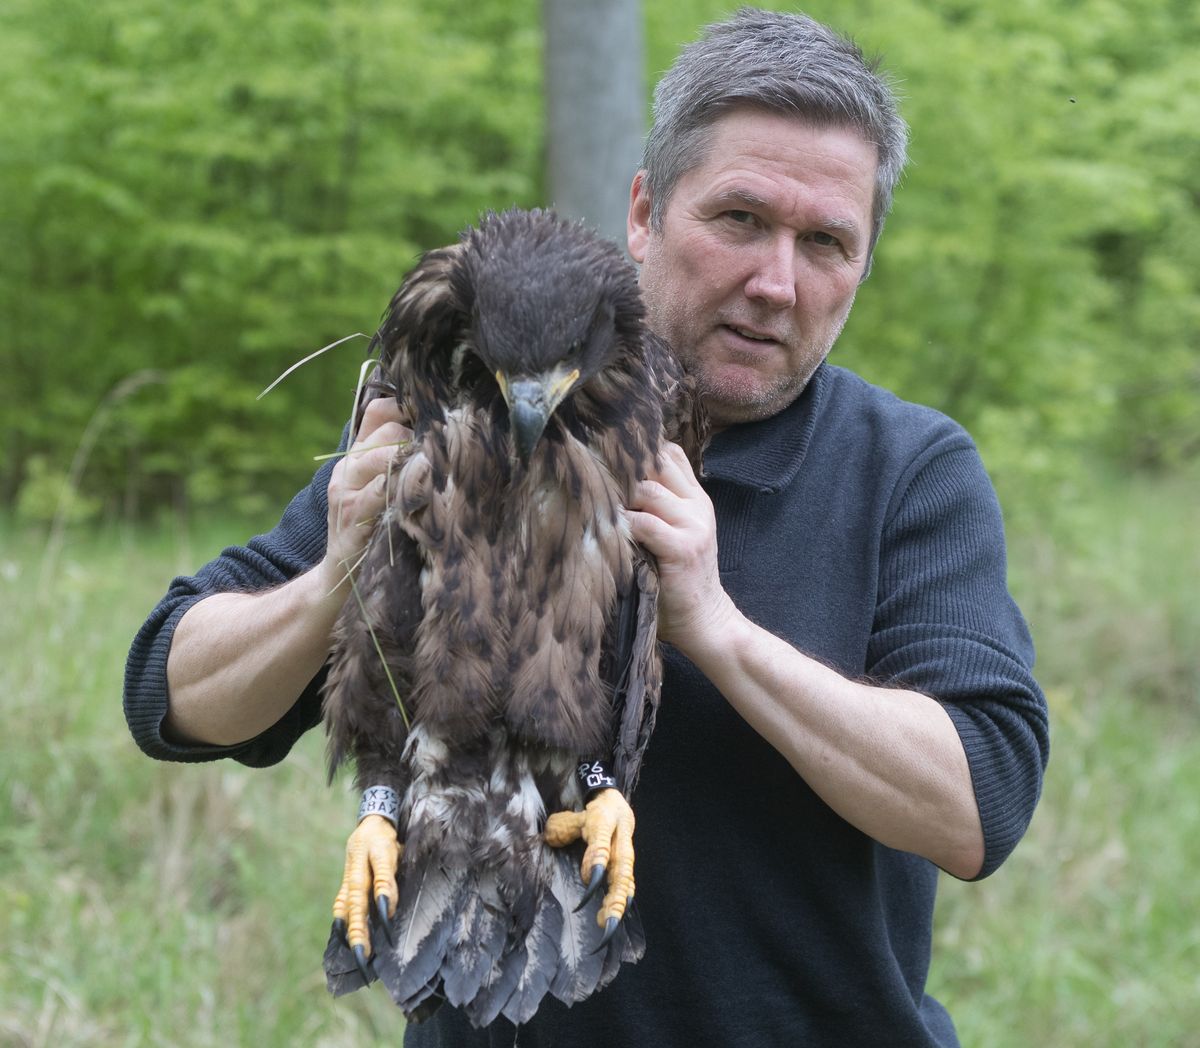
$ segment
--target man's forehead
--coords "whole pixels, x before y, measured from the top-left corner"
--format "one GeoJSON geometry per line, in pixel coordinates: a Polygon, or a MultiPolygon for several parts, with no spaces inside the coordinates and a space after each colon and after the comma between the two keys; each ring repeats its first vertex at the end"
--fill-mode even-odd
{"type": "Polygon", "coordinates": [[[700,129],[703,145],[696,155],[694,166],[700,166],[710,159],[715,140],[728,133],[751,124],[772,125],[777,135],[788,135],[790,131],[808,138],[830,135],[841,138],[854,139],[870,150],[876,165],[878,161],[878,144],[857,124],[851,120],[828,120],[792,111],[745,103],[724,108],[700,129]]]}
{"type": "Polygon", "coordinates": [[[859,232],[864,221],[869,224],[878,162],[877,149],[857,128],[841,126],[824,127],[796,119],[755,110],[738,119],[738,113],[724,119],[711,136],[704,158],[682,175],[682,180],[690,183],[692,196],[701,198],[707,207],[776,211],[794,206],[798,200],[817,202],[828,227],[859,232]]]}

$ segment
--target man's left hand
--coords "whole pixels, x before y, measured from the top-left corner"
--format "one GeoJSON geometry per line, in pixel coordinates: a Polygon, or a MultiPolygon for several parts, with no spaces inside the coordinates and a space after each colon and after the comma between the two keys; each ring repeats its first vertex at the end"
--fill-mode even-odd
{"type": "Polygon", "coordinates": [[[712,503],[698,481],[682,448],[672,442],[663,446],[658,468],[636,487],[628,514],[632,536],[657,558],[660,580],[658,637],[691,655],[719,642],[731,618],[739,614],[719,580],[715,516],[712,503]]]}

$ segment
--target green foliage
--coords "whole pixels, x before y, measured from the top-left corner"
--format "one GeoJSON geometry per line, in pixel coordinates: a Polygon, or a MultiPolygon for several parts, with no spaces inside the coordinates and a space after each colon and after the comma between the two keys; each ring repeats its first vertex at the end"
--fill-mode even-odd
{"type": "MultiPolygon", "coordinates": [[[[0,505],[45,503],[47,477],[65,474],[82,430],[104,395],[137,370],[153,366],[169,375],[116,408],[87,465],[75,505],[111,515],[151,515],[162,506],[276,506],[310,474],[312,455],[330,449],[344,419],[364,341],[356,341],[309,365],[260,403],[253,396],[295,359],[356,330],[370,334],[382,307],[420,250],[449,240],[484,209],[540,202],[542,143],[539,8],[528,0],[454,0],[441,4],[255,0],[181,7],[158,0],[68,0],[51,8],[32,0],[9,0],[0,19],[0,360],[0,505]]],[[[1200,453],[1200,217],[1199,7],[1181,0],[1085,0],[1052,6],[1026,1],[814,0],[807,9],[885,55],[913,129],[912,162],[867,283],[834,358],[908,397],[945,409],[974,432],[1003,491],[1039,495],[1071,485],[1081,453],[1131,467],[1172,467],[1200,453]]],[[[648,69],[652,82],[699,26],[733,10],[729,0],[646,3],[648,69]]]]}
{"type": "Polygon", "coordinates": [[[20,521],[48,525],[61,513],[65,523],[78,524],[93,518],[101,508],[99,498],[82,494],[71,486],[66,471],[55,470],[44,455],[34,454],[27,461],[27,474],[16,503],[16,515],[20,521]]]}
{"type": "Polygon", "coordinates": [[[1069,471],[1069,453],[1083,448],[1129,464],[1169,464],[1200,449],[1200,417],[1182,408],[1200,384],[1200,344],[1195,337],[1200,281],[1196,243],[1200,228],[1200,168],[1194,134],[1199,80],[1188,55],[1200,41],[1200,14],[1193,5],[1170,7],[1144,0],[1134,4],[1084,3],[1047,10],[1044,5],[894,6],[870,27],[870,44],[888,48],[889,64],[901,78],[913,131],[913,164],[883,242],[877,272],[864,292],[845,347],[849,363],[965,421],[999,471],[1023,478],[1069,471]]]}
{"type": "Polygon", "coordinates": [[[380,311],[420,250],[448,241],[484,208],[537,202],[540,108],[534,10],[494,3],[488,16],[471,18],[465,5],[329,4],[321,0],[278,5],[259,0],[181,8],[155,0],[71,2],[48,9],[32,0],[14,0],[0,18],[0,187],[7,204],[0,216],[0,360],[6,377],[0,393],[0,503],[11,502],[30,477],[30,456],[39,453],[65,469],[84,425],[105,392],[138,368],[151,366],[170,373],[165,389],[146,389],[120,408],[90,462],[82,485],[117,510],[174,504],[237,506],[256,499],[278,503],[312,472],[311,455],[332,449],[345,417],[365,342],[346,345],[256,404],[254,396],[291,362],[353,331],[371,332],[380,311]]]}

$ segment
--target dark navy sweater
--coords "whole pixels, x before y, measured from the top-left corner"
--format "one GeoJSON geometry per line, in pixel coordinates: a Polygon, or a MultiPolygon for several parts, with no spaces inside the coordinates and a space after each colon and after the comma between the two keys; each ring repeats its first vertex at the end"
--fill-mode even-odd
{"type": "MultiPolygon", "coordinates": [[[[946,1010],[925,994],[937,871],[927,860],[874,843],[828,808],[781,756],[746,724],[689,661],[668,648],[662,707],[637,793],[638,903],[647,934],[647,957],[600,994],[570,1009],[548,1000],[517,1040],[523,1048],[557,1045],[579,1048],[734,1046],[941,1046],[958,1044],[946,1010]]],[[[706,458],[705,487],[716,506],[721,582],[748,618],[849,677],[920,691],[942,701],[964,742],[987,848],[981,877],[995,870],[1024,832],[1038,797],[1049,746],[1045,701],[1031,674],[1032,646],[1023,618],[1007,593],[1001,512],[976,450],[963,429],[935,411],[909,404],[839,368],[823,364],[797,402],[776,417],[719,433],[706,458]]],[[[174,625],[187,607],[211,591],[260,588],[284,581],[319,560],[324,548],[327,466],[293,502],[276,530],[226,553],[191,578],[177,579],[135,640],[127,669],[125,708],[135,739],[152,756],[183,761],[231,756],[253,766],[276,762],[319,717],[319,678],[284,719],[257,739],[234,747],[179,747],[164,741],[159,730],[166,708],[166,657],[174,625]]],[[[513,1044],[513,1028],[501,1022],[481,1034],[445,1008],[433,1020],[406,1033],[409,1046],[513,1044]]]]}

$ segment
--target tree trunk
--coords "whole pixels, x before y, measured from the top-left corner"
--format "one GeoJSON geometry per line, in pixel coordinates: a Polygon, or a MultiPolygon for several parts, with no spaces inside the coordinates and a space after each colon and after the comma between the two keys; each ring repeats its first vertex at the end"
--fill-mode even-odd
{"type": "Polygon", "coordinates": [[[645,113],[641,3],[637,0],[543,0],[548,193],[552,205],[565,217],[582,218],[624,248],[630,182],[640,160],[645,113]]]}

